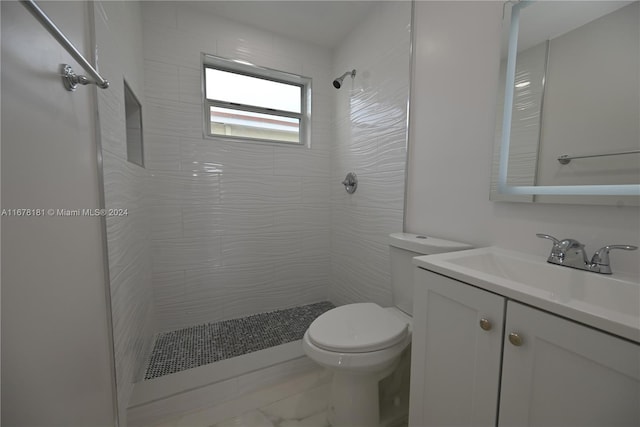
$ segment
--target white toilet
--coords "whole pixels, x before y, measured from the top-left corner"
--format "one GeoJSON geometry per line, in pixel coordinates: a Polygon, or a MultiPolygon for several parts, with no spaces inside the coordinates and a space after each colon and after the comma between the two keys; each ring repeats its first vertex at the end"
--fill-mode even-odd
{"type": "Polygon", "coordinates": [[[394,307],[383,308],[374,303],[358,303],[341,306],[326,312],[320,316],[310,325],[303,338],[303,350],[311,359],[333,371],[333,379],[329,409],[329,419],[333,427],[375,427],[380,426],[378,382],[390,374],[398,364],[401,354],[411,341],[411,319],[413,303],[413,271],[412,258],[417,256],[469,249],[471,245],[407,233],[394,233],[389,236],[394,307]]]}

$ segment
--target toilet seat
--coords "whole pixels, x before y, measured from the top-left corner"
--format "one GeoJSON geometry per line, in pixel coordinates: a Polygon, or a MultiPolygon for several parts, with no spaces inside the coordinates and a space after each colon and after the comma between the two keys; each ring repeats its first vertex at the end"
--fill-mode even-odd
{"type": "Polygon", "coordinates": [[[393,346],[406,339],[409,332],[409,325],[398,318],[385,309],[374,303],[357,303],[338,307],[326,312],[317,318],[308,328],[307,335],[310,342],[319,348],[329,351],[343,353],[361,353],[379,351],[393,346]]]}

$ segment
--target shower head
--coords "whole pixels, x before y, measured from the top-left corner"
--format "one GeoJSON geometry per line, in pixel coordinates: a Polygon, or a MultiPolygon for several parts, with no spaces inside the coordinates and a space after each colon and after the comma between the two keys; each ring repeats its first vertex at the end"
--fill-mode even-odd
{"type": "Polygon", "coordinates": [[[354,68],[352,71],[348,71],[338,78],[337,78],[333,81],[333,85],[336,89],[340,89],[342,85],[342,83],[344,79],[347,75],[351,75],[352,78],[355,78],[356,74],[356,70],[354,68]]]}

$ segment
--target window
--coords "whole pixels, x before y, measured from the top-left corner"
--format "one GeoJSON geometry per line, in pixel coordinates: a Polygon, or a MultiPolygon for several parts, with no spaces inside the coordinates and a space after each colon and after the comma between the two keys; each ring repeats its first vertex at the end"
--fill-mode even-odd
{"type": "Polygon", "coordinates": [[[287,143],[305,145],[309,145],[311,102],[311,80],[301,76],[255,66],[244,62],[229,60],[209,55],[203,54],[204,74],[204,106],[205,132],[208,136],[250,141],[287,143]]]}
{"type": "Polygon", "coordinates": [[[127,160],[144,168],[143,149],[142,124],[141,104],[125,80],[124,85],[126,135],[127,160]]]}

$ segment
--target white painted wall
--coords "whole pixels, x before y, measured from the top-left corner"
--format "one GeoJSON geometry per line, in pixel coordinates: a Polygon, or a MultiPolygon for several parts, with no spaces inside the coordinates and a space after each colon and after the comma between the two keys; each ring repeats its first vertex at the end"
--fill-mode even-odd
{"type": "MultiPolygon", "coordinates": [[[[116,422],[112,394],[112,364],[110,347],[100,217],[16,217],[2,216],[2,426],[114,426],[116,422]]],[[[70,63],[78,73],[83,71],[19,2],[2,2],[2,208],[95,209],[99,204],[97,157],[95,140],[93,87],[81,87],[74,93],[66,91],[61,84],[59,63],[70,63]]],[[[41,6],[85,54],[90,54],[87,3],[67,2],[41,2],[41,6]]]]}
{"type": "Polygon", "coordinates": [[[371,301],[387,307],[392,304],[388,234],[402,231],[406,151],[407,96],[409,91],[411,2],[377,2],[368,14],[334,51],[333,62],[333,79],[354,68],[358,71],[354,80],[347,75],[341,89],[334,92],[334,142],[332,147],[331,192],[331,272],[330,299],[337,304],[371,301]],[[359,182],[355,194],[348,194],[341,183],[348,172],[356,172],[359,182]]]}
{"type": "MultiPolygon", "coordinates": [[[[155,331],[153,297],[151,282],[150,232],[149,221],[150,210],[146,193],[146,186],[150,171],[127,161],[124,90],[124,78],[138,98],[142,100],[143,90],[142,32],[141,6],[139,2],[104,1],[95,3],[96,42],[98,47],[98,68],[110,81],[110,89],[98,91],[98,101],[104,177],[105,203],[107,209],[127,209],[127,216],[112,216],[107,218],[107,235],[111,300],[120,422],[126,426],[126,412],[134,383],[142,378],[142,373],[155,331]]],[[[146,105],[142,105],[143,125],[145,121],[146,105]]]]}
{"type": "MultiPolygon", "coordinates": [[[[489,201],[489,188],[497,97],[502,1],[473,2],[416,2],[415,60],[411,114],[410,152],[407,211],[407,231],[417,231],[435,236],[468,242],[477,246],[496,245],[538,255],[548,255],[549,243],[535,237],[535,233],[543,232],[561,237],[573,237],[586,244],[590,253],[603,245],[613,243],[640,244],[640,211],[633,207],[498,203],[489,201]]],[[[639,276],[640,253],[618,251],[611,254],[613,271],[639,276]]]]}
{"type": "Polygon", "coordinates": [[[192,4],[181,2],[143,2],[143,25],[146,165],[152,173],[149,184],[153,285],[160,330],[166,330],[314,302],[326,299],[330,268],[329,262],[330,215],[329,198],[332,80],[331,56],[328,49],[292,40],[212,15],[192,4]],[[248,62],[313,78],[312,135],[311,148],[289,145],[242,143],[203,138],[201,79],[201,52],[248,62]]]}

